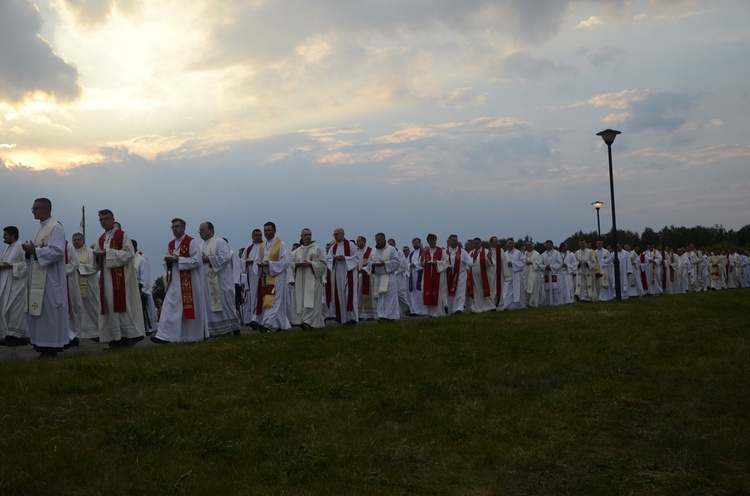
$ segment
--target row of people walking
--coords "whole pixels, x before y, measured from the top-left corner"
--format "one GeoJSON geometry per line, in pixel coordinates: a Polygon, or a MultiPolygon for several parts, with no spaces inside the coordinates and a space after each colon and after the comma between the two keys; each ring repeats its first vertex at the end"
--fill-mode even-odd
{"type": "Polygon", "coordinates": [[[411,246],[399,250],[394,240],[378,232],[371,247],[363,235],[349,241],[343,228],[333,229],[333,239],[323,247],[315,241],[311,229],[302,229],[299,242],[288,248],[271,221],[252,232],[252,243],[235,253],[226,240],[215,235],[213,223],[204,221],[199,227],[200,243],[186,233],[186,222],[178,217],[171,221],[172,239],[168,242],[163,262],[166,273],[164,295],[157,308],[152,297],[149,264],[132,239],[123,231],[110,210],[99,210],[99,221],[104,231],[95,244],[87,247],[82,233],[75,233],[68,244],[61,224],[53,219],[50,199],[35,199],[31,212],[41,222],[33,241],[20,242],[17,227],[4,228],[5,249],[0,266],[0,345],[12,346],[32,344],[42,356],[53,356],[82,339],[98,339],[113,348],[131,347],[148,335],[157,343],[194,341],[239,332],[244,324],[262,332],[285,330],[297,325],[303,329],[323,328],[327,319],[354,326],[361,320],[391,321],[406,315],[438,317],[464,312],[484,312],[613,299],[615,292],[615,259],[619,264],[622,298],[749,286],[748,253],[701,253],[691,245],[674,251],[649,244],[646,250],[604,247],[600,240],[594,250],[583,239],[573,254],[563,242],[557,250],[549,239],[542,253],[535,251],[530,240],[517,249],[512,239],[502,244],[494,235],[486,248],[478,236],[462,246],[455,234],[448,237],[446,247],[437,246],[437,236],[428,233],[424,247],[420,238],[414,238],[411,246]]]}

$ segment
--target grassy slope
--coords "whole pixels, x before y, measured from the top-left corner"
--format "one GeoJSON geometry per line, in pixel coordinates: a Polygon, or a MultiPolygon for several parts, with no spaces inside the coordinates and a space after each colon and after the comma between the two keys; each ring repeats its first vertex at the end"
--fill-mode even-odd
{"type": "Polygon", "coordinates": [[[4,428],[0,441],[0,494],[505,494],[725,494],[750,492],[750,322],[747,290],[531,310],[406,321],[319,332],[263,335],[46,361],[7,361],[0,364],[0,414],[4,428]]]}

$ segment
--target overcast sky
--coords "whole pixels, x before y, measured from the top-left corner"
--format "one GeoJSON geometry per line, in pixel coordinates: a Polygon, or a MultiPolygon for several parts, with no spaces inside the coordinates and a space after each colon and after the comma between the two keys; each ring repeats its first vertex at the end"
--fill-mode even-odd
{"type": "Polygon", "coordinates": [[[640,232],[646,227],[706,225],[738,229],[750,222],[750,64],[750,3],[745,0],[589,0],[0,0],[0,223],[19,226],[22,240],[32,237],[37,227],[29,209],[35,196],[49,197],[70,238],[80,222],[81,206],[86,205],[88,241],[101,234],[95,211],[108,207],[150,258],[155,273],[170,236],[170,219],[182,216],[194,238],[200,221],[210,220],[235,249],[248,244],[251,230],[272,219],[286,242],[298,241],[301,228],[310,227],[319,243],[329,241],[334,227],[343,226],[349,238],[383,231],[402,246],[433,231],[441,241],[454,232],[462,239],[531,235],[536,241],[563,239],[578,230],[596,230],[595,200],[603,200],[602,231],[612,228],[606,145],[595,133],[610,127],[623,132],[612,145],[618,228],[640,232]]]}

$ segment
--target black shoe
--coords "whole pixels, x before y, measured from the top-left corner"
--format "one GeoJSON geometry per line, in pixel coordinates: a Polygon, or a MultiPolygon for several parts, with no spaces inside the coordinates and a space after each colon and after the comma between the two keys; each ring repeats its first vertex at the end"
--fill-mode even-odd
{"type": "Polygon", "coordinates": [[[54,358],[58,356],[58,353],[55,351],[41,351],[38,357],[39,359],[54,358]]]}
{"type": "Polygon", "coordinates": [[[24,346],[29,344],[29,340],[25,338],[21,338],[14,336],[7,335],[0,343],[0,346],[15,347],[20,346],[24,346]]]}
{"type": "Polygon", "coordinates": [[[264,326],[259,324],[257,328],[257,330],[261,333],[269,333],[270,331],[270,329],[264,326]]]}
{"type": "Polygon", "coordinates": [[[241,336],[241,330],[239,329],[235,329],[237,330],[232,331],[234,336],[241,336]]]}
{"type": "Polygon", "coordinates": [[[120,347],[126,348],[133,347],[139,342],[143,340],[145,336],[136,336],[138,337],[131,338],[123,337],[120,341],[120,347]]]}
{"type": "Polygon", "coordinates": [[[312,327],[310,325],[304,322],[303,322],[298,326],[304,331],[308,330],[312,327]]]}
{"type": "Polygon", "coordinates": [[[72,347],[79,346],[80,344],[80,340],[76,337],[73,338],[73,339],[69,341],[69,343],[63,346],[63,349],[68,349],[72,347]]]}
{"type": "Polygon", "coordinates": [[[258,322],[252,321],[249,325],[253,330],[257,330],[259,329],[259,325],[258,322]]]}
{"type": "Polygon", "coordinates": [[[351,320],[341,325],[348,326],[353,326],[357,324],[357,322],[353,320],[351,320]]]}
{"type": "Polygon", "coordinates": [[[170,342],[161,339],[155,336],[151,336],[150,339],[153,343],[160,344],[167,344],[170,342]]]}

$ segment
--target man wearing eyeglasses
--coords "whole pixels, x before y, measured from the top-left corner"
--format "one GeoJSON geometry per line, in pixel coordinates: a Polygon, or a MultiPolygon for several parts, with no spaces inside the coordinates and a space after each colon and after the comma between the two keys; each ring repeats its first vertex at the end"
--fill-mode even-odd
{"type": "Polygon", "coordinates": [[[170,241],[164,261],[167,272],[166,292],[156,334],[150,339],[157,344],[164,344],[170,342],[185,342],[200,341],[209,337],[205,303],[205,279],[203,259],[197,243],[193,238],[185,234],[186,223],[183,219],[175,218],[170,225],[175,239],[170,241]]]}
{"type": "Polygon", "coordinates": [[[29,267],[29,280],[26,311],[30,342],[40,354],[40,358],[57,356],[70,341],[69,331],[66,269],[65,255],[66,251],[66,238],[62,225],[51,216],[52,204],[48,198],[39,198],[33,201],[32,212],[35,219],[39,220],[40,224],[33,241],[27,241],[22,245],[29,267]]]}
{"type": "Polygon", "coordinates": [[[98,240],[94,254],[96,262],[101,274],[100,287],[102,298],[99,319],[99,335],[101,342],[107,342],[111,348],[132,347],[138,342],[144,339],[145,329],[141,296],[139,289],[137,270],[135,264],[136,254],[132,243],[127,233],[117,227],[113,212],[107,208],[98,212],[99,222],[104,231],[98,240]]]}

